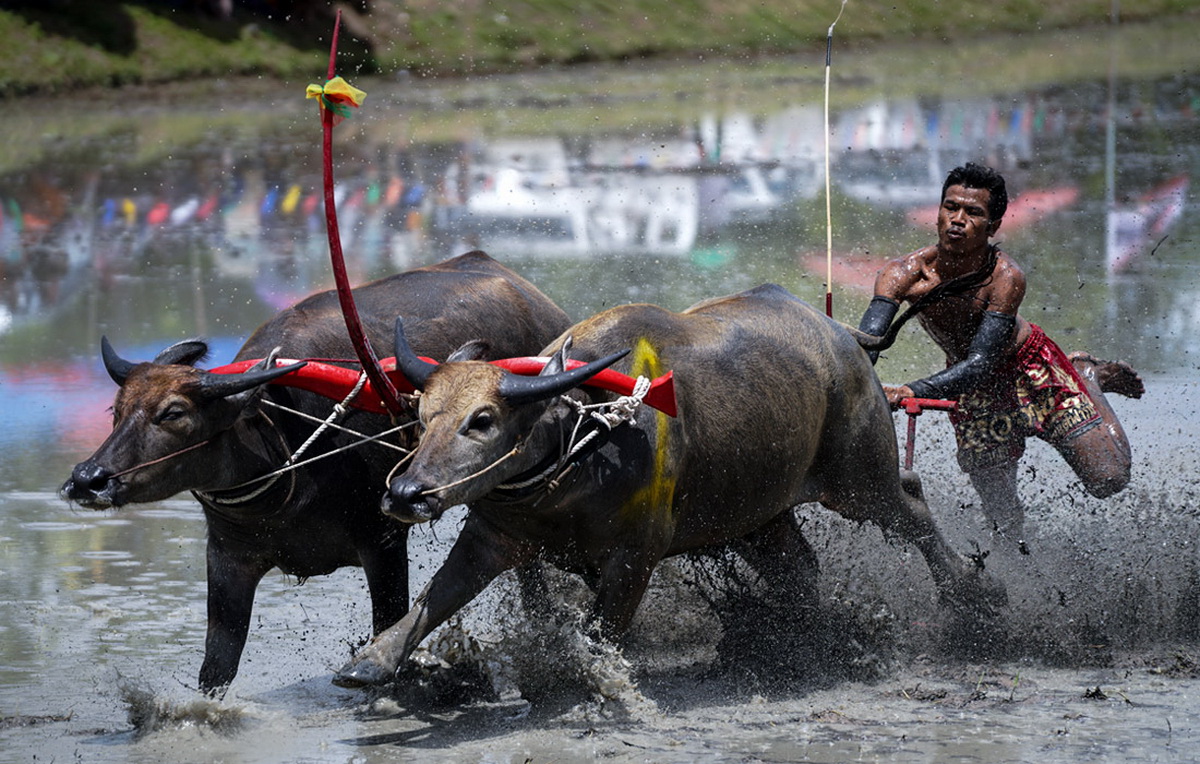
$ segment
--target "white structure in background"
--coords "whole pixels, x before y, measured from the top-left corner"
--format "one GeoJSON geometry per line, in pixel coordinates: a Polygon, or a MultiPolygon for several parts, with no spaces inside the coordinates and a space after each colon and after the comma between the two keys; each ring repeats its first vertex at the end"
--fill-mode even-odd
{"type": "Polygon", "coordinates": [[[443,179],[443,208],[436,212],[435,224],[490,251],[552,255],[624,253],[685,254],[691,251],[701,230],[715,230],[729,222],[761,219],[778,211],[796,196],[813,197],[823,185],[822,112],[814,107],[793,107],[764,118],[742,112],[706,116],[679,135],[644,134],[596,139],[573,156],[558,138],[506,138],[475,149],[464,159],[450,164],[443,179]]]}
{"type": "Polygon", "coordinates": [[[900,101],[880,101],[842,114],[835,128],[834,145],[842,150],[837,159],[837,171],[833,173],[838,186],[851,198],[877,205],[907,207],[937,202],[945,174],[936,142],[931,143],[925,129],[926,120],[916,100],[900,101]]]}
{"type": "Polygon", "coordinates": [[[446,186],[465,188],[465,199],[461,200],[463,215],[456,221],[486,239],[486,249],[499,253],[516,250],[524,252],[587,252],[589,247],[587,216],[588,205],[583,190],[572,184],[565,150],[561,141],[554,139],[512,139],[491,143],[466,168],[466,183],[456,176],[464,169],[458,164],[450,166],[446,186]]]}
{"type": "Polygon", "coordinates": [[[847,195],[864,202],[884,206],[909,207],[938,203],[944,178],[951,168],[969,160],[982,161],[1002,170],[1032,157],[1032,104],[1018,102],[1003,111],[997,103],[986,101],[970,102],[948,101],[936,110],[926,110],[914,99],[877,102],[842,113],[835,126],[836,168],[834,180],[847,195]]]}
{"type": "MultiPolygon", "coordinates": [[[[596,254],[609,252],[686,253],[694,243],[698,224],[698,200],[695,177],[652,170],[670,167],[675,159],[668,156],[680,146],[639,154],[627,145],[619,147],[624,164],[612,166],[605,162],[591,162],[603,169],[571,168],[563,142],[550,138],[502,140],[490,145],[469,166],[466,198],[462,202],[462,214],[453,220],[479,236],[486,250],[501,253],[508,251],[537,254],[596,254]]],[[[460,166],[450,167],[446,185],[457,185],[460,166]]]]}

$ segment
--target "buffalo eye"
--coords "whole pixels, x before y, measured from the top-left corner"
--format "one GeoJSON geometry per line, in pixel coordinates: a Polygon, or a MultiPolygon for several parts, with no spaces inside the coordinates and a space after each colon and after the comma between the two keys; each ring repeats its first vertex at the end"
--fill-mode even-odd
{"type": "Polygon", "coordinates": [[[491,412],[486,410],[482,410],[470,415],[464,424],[464,431],[469,432],[482,433],[492,428],[494,422],[494,418],[491,412]]]}
{"type": "Polygon", "coordinates": [[[183,418],[187,413],[184,407],[179,405],[171,405],[159,413],[154,420],[155,424],[161,424],[176,421],[183,418]]]}

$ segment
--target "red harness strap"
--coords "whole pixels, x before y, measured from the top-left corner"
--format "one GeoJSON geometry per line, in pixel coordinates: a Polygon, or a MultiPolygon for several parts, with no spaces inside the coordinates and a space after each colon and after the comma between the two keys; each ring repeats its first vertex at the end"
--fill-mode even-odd
{"type": "MultiPolygon", "coordinates": [[[[357,370],[310,359],[306,366],[275,379],[270,383],[303,389],[337,401],[343,400],[358,382],[360,374],[357,370]]],[[[650,389],[643,399],[644,403],[673,417],[677,415],[677,409],[672,371],[669,371],[651,382],[650,389]]],[[[630,376],[606,368],[584,384],[622,395],[632,394],[636,380],[630,376]]],[[[491,362],[511,372],[528,376],[538,374],[550,359],[546,357],[518,357],[491,362]]],[[[350,404],[354,407],[375,413],[387,413],[387,407],[369,380],[350,404]]],[[[396,368],[394,357],[379,360],[382,370],[397,391],[411,393],[415,389],[396,368]]],[[[245,360],[211,369],[212,373],[242,373],[260,361],[245,360]]],[[[571,360],[567,362],[568,370],[584,365],[583,361],[571,360]]],[[[294,360],[278,359],[279,364],[294,364],[294,360]]],[[[432,359],[423,359],[436,364],[432,359]]]]}

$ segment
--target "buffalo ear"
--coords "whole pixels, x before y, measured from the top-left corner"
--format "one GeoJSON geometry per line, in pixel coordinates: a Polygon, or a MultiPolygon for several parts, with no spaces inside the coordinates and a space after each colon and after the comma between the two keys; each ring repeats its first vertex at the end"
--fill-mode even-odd
{"type": "Polygon", "coordinates": [[[176,343],[161,351],[156,357],[153,362],[157,364],[178,364],[192,366],[208,357],[209,347],[205,341],[198,339],[192,339],[176,343]]]}
{"type": "Polygon", "coordinates": [[[564,340],[562,345],[558,351],[552,354],[550,358],[538,375],[539,376],[552,376],[566,371],[566,364],[569,359],[569,354],[573,344],[573,338],[568,335],[564,340]]]}
{"type": "Polygon", "coordinates": [[[477,361],[484,360],[487,356],[490,350],[489,344],[481,340],[473,340],[464,344],[457,349],[447,358],[447,362],[468,361],[477,361]]]}

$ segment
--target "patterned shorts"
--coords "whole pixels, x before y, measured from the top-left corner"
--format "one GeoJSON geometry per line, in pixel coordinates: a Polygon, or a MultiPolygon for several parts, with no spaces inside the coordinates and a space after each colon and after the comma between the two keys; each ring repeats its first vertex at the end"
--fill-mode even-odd
{"type": "Polygon", "coordinates": [[[1059,347],[1037,326],[1031,324],[1031,333],[1012,361],[996,371],[992,382],[960,396],[958,409],[950,413],[958,446],[958,461],[964,471],[970,473],[1018,460],[1024,454],[1026,437],[1036,436],[1053,445],[1062,444],[1099,424],[1101,420],[1100,414],[1077,370],[1059,347]]]}

